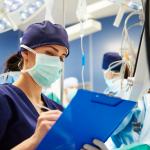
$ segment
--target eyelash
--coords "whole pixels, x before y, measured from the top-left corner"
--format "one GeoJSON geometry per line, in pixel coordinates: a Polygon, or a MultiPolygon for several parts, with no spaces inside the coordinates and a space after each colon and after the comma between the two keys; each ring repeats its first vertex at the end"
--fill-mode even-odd
{"type": "Polygon", "coordinates": [[[53,56],[53,53],[49,52],[46,52],[48,55],[53,56]]]}
{"type": "MultiPolygon", "coordinates": [[[[47,52],[48,55],[53,56],[53,54],[49,52],[47,52]]],[[[63,62],[65,61],[61,58],[59,59],[63,62]]]]}
{"type": "Polygon", "coordinates": [[[59,59],[63,62],[65,61],[61,58],[59,59]]]}

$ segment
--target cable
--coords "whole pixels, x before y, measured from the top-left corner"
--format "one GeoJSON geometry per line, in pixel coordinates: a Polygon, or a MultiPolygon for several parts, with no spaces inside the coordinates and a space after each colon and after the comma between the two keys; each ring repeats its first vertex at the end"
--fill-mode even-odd
{"type": "Polygon", "coordinates": [[[125,33],[127,40],[127,41],[129,45],[129,47],[131,50],[133,56],[136,60],[136,58],[133,48],[131,44],[127,30],[126,26],[128,21],[130,17],[136,14],[140,14],[141,12],[141,10],[136,10],[138,11],[135,11],[129,14],[125,21],[124,27],[125,33]]]}
{"type": "Polygon", "coordinates": [[[76,15],[80,23],[80,30],[81,44],[82,58],[82,74],[81,72],[82,76],[83,89],[85,89],[84,78],[84,74],[83,76],[84,71],[85,61],[85,57],[83,49],[83,44],[84,30],[83,22],[85,19],[85,17],[87,13],[87,7],[86,0],[78,0],[78,4],[76,12],[76,15]]]}
{"type": "MultiPolygon", "coordinates": [[[[122,50],[124,46],[122,46],[123,41],[124,41],[124,42],[124,44],[126,40],[126,36],[125,35],[124,40],[123,39],[125,29],[123,27],[122,36],[121,40],[122,38],[121,43],[121,50],[122,50]]],[[[132,27],[139,25],[143,25],[144,22],[142,21],[140,22],[135,24],[131,26],[127,29],[127,31],[132,27]]],[[[123,54],[122,53],[122,55],[123,55],[123,54]]]]}
{"type": "Polygon", "coordinates": [[[85,61],[85,57],[83,49],[83,36],[81,36],[81,44],[82,58],[82,77],[83,89],[85,89],[84,76],[84,71],[85,61]]]}

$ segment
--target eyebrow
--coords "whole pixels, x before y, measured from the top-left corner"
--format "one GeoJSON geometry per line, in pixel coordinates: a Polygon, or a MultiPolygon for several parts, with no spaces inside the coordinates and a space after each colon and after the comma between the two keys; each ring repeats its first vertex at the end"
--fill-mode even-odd
{"type": "MultiPolygon", "coordinates": [[[[47,46],[50,47],[57,52],[59,52],[59,50],[52,46],[47,46]]],[[[63,54],[61,55],[67,56],[67,54],[63,54]]]]}

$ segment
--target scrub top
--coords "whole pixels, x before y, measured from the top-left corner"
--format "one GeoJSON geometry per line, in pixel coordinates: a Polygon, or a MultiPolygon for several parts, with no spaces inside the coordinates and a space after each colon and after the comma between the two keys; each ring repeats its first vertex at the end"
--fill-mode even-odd
{"type": "MultiPolygon", "coordinates": [[[[21,89],[15,86],[10,83],[6,83],[2,85],[0,85],[0,150],[9,150],[33,135],[34,133],[39,115],[37,111],[25,94],[21,89]]],[[[48,108],[52,110],[59,109],[57,110],[63,111],[64,108],[59,104],[52,100],[48,98],[43,94],[41,95],[48,108]]]]}
{"type": "Polygon", "coordinates": [[[13,83],[19,78],[20,74],[12,74],[8,76],[7,75],[2,77],[0,77],[0,84],[9,83],[13,83]]]}
{"type": "MultiPolygon", "coordinates": [[[[122,122],[111,136],[105,143],[109,150],[113,150],[117,148],[120,148],[133,143],[138,143],[139,141],[140,136],[140,132],[138,133],[133,130],[133,127],[132,122],[136,122],[136,116],[135,109],[132,109],[130,112],[122,122]]],[[[138,100],[138,107],[136,108],[137,112],[137,117],[139,122],[141,122],[141,129],[143,126],[143,124],[145,116],[146,108],[145,110],[145,105],[143,100],[138,100]]],[[[113,92],[115,96],[121,97],[121,80],[117,80],[111,86],[106,89],[104,93],[113,92]]],[[[128,91],[124,92],[124,99],[128,99],[130,91],[126,90],[128,91]]],[[[126,80],[123,81],[126,82],[126,80]]],[[[124,88],[126,89],[125,86],[124,88]]]]}
{"type": "Polygon", "coordinates": [[[58,103],[61,103],[59,98],[57,97],[55,93],[48,91],[44,91],[46,92],[41,92],[49,98],[53,100],[58,103]]]}

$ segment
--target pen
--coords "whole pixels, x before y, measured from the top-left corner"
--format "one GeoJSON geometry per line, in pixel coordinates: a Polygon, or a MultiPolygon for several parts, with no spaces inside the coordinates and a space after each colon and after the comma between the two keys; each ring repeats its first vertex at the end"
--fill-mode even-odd
{"type": "Polygon", "coordinates": [[[46,111],[50,111],[50,109],[44,106],[41,106],[37,104],[37,105],[41,110],[46,111]]]}

